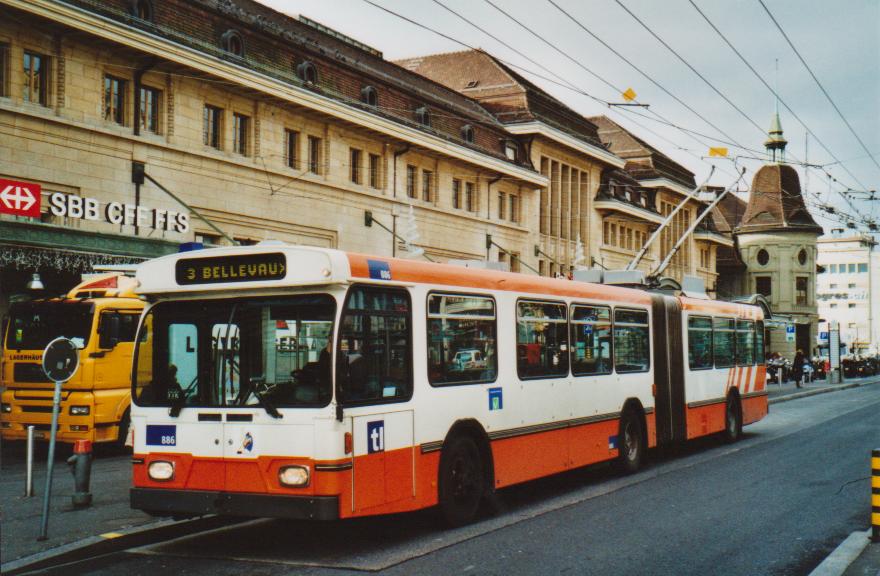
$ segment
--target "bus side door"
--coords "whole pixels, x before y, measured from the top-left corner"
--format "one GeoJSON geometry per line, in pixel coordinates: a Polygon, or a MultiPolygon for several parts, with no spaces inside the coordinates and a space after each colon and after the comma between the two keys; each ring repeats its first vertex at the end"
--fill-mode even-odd
{"type": "Polygon", "coordinates": [[[353,443],[353,511],[358,512],[367,510],[374,507],[414,497],[414,477],[413,410],[379,413],[352,417],[353,443]]]}

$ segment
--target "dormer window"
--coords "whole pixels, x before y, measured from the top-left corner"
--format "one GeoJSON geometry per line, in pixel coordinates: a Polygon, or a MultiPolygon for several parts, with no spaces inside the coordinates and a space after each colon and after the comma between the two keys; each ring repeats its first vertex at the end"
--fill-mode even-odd
{"type": "Polygon", "coordinates": [[[361,89],[361,101],[369,106],[374,107],[378,106],[378,96],[377,92],[375,88],[371,86],[366,86],[361,89]]]}
{"type": "Polygon", "coordinates": [[[430,115],[428,110],[426,106],[421,106],[415,110],[415,117],[417,122],[425,126],[430,126],[430,115]]]}
{"type": "Polygon", "coordinates": [[[222,35],[221,40],[222,46],[225,51],[235,56],[244,57],[244,42],[242,37],[238,31],[231,29],[222,35]]]}
{"type": "Polygon", "coordinates": [[[519,152],[519,148],[516,142],[512,140],[506,140],[504,143],[504,153],[507,159],[515,163],[518,159],[519,152]]]}
{"type": "Polygon", "coordinates": [[[309,61],[305,61],[297,66],[297,76],[303,81],[308,84],[317,84],[318,80],[318,73],[317,69],[313,63],[309,61]]]}
{"type": "Polygon", "coordinates": [[[153,21],[153,8],[151,0],[133,0],[131,3],[131,13],[136,17],[141,20],[150,22],[153,21]]]}
{"type": "Polygon", "coordinates": [[[465,142],[472,143],[474,142],[474,130],[471,125],[467,124],[461,128],[461,137],[465,142]]]}

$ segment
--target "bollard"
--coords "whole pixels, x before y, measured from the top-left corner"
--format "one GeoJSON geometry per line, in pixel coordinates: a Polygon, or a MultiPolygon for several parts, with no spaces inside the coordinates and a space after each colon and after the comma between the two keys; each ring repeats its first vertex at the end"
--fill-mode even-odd
{"type": "Polygon", "coordinates": [[[89,491],[90,477],[92,458],[92,443],[88,440],[77,440],[74,445],[74,453],[67,461],[75,480],[75,491],[72,497],[72,504],[75,509],[79,509],[89,507],[92,502],[92,496],[89,491]]]}
{"type": "Polygon", "coordinates": [[[880,448],[872,450],[871,466],[872,470],[871,491],[872,515],[871,514],[872,534],[871,540],[876,543],[880,541],[880,448]]]}
{"type": "Polygon", "coordinates": [[[33,467],[34,445],[34,426],[30,424],[27,428],[27,438],[26,471],[26,482],[25,497],[33,497],[33,467]]]}

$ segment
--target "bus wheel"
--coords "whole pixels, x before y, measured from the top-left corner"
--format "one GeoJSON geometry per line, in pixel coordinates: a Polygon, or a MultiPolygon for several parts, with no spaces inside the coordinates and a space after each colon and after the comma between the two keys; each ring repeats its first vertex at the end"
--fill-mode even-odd
{"type": "Polygon", "coordinates": [[[126,451],[127,447],[125,445],[128,436],[130,425],[130,408],[127,408],[121,418],[118,427],[118,435],[113,445],[118,451],[126,451]]]}
{"type": "Polygon", "coordinates": [[[624,474],[632,474],[639,470],[644,459],[646,449],[644,436],[640,419],[635,411],[628,408],[621,417],[618,439],[619,456],[617,465],[624,474]]]}
{"type": "Polygon", "coordinates": [[[724,442],[731,443],[736,442],[741,438],[742,432],[742,414],[739,399],[732,395],[727,398],[725,417],[725,428],[723,434],[724,442]]]}
{"type": "Polygon", "coordinates": [[[469,523],[475,517],[484,492],[485,482],[483,465],[478,447],[470,436],[460,435],[453,438],[448,447],[444,448],[441,457],[439,477],[439,510],[442,521],[449,527],[456,527],[469,523]]]}

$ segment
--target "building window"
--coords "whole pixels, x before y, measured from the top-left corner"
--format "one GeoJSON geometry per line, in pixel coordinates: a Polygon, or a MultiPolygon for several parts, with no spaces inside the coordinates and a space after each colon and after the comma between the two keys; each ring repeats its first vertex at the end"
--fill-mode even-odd
{"type": "Polygon", "coordinates": [[[415,111],[415,117],[417,122],[425,126],[431,126],[430,115],[427,106],[420,106],[415,111]]]}
{"type": "Polygon", "coordinates": [[[858,273],[867,273],[868,271],[868,264],[866,263],[859,263],[858,266],[858,273]]]}
{"type": "Polygon", "coordinates": [[[350,148],[350,181],[356,184],[361,184],[361,163],[362,153],[360,149],[350,148]]]}
{"type": "Polygon", "coordinates": [[[808,256],[806,251],[805,249],[801,249],[798,254],[797,258],[800,265],[802,266],[806,264],[808,256]]]}
{"type": "Polygon", "coordinates": [[[104,80],[104,104],[105,108],[104,119],[123,126],[125,122],[125,81],[116,77],[105,75],[104,80]]]}
{"type": "Polygon", "coordinates": [[[411,165],[407,165],[406,180],[406,190],[408,198],[417,198],[416,187],[416,176],[417,170],[415,166],[411,165]]]}
{"type": "Polygon", "coordinates": [[[308,167],[310,173],[317,174],[321,174],[321,169],[322,156],[321,151],[322,139],[314,136],[308,136],[308,143],[309,148],[308,167]]]}
{"type": "Polygon", "coordinates": [[[772,286],[771,277],[767,276],[760,276],[755,278],[755,289],[756,293],[760,294],[768,298],[772,295],[772,286]]]}
{"type": "Polygon", "coordinates": [[[830,264],[829,269],[829,273],[834,274],[838,273],[837,272],[837,265],[835,264],[830,264]]]}
{"type": "Polygon", "coordinates": [[[764,249],[760,249],[757,255],[757,262],[763,266],[768,264],[769,260],[769,253],[764,249]]]}
{"type": "Polygon", "coordinates": [[[8,66],[10,50],[9,49],[9,45],[4,43],[0,43],[0,97],[5,97],[9,95],[8,90],[8,66]]]}
{"type": "Polygon", "coordinates": [[[801,306],[808,306],[808,277],[796,277],[796,305],[801,306]]]}
{"type": "Polygon", "coordinates": [[[132,14],[142,21],[152,22],[154,13],[152,3],[148,0],[135,0],[132,4],[132,14]]]}
{"type": "Polygon", "coordinates": [[[835,283],[831,283],[829,287],[831,289],[835,289],[839,286],[835,283]]]}
{"type": "Polygon", "coordinates": [[[221,149],[221,131],[222,109],[209,105],[205,105],[203,117],[203,143],[207,146],[217,149],[221,149]]]}
{"type": "Polygon", "coordinates": [[[854,263],[850,263],[849,265],[848,263],[848,273],[853,274],[851,273],[856,273],[856,266],[854,263]]]}
{"type": "Polygon", "coordinates": [[[465,182],[465,210],[469,212],[475,212],[474,184],[470,182],[465,182]]]}
{"type": "Polygon", "coordinates": [[[851,309],[856,307],[856,304],[854,303],[848,303],[848,308],[850,308],[851,309]]]}
{"type": "Polygon", "coordinates": [[[854,283],[849,283],[848,286],[849,289],[853,289],[856,288],[856,284],[854,283]]]}
{"type": "Polygon", "coordinates": [[[461,128],[461,137],[465,142],[472,143],[474,142],[474,130],[471,125],[467,124],[461,128]]]}
{"type": "Polygon", "coordinates": [[[247,155],[249,123],[249,117],[234,112],[233,117],[233,151],[242,155],[247,155]]]}
{"type": "Polygon", "coordinates": [[[433,178],[433,171],[423,170],[422,173],[422,199],[427,202],[432,202],[433,178]]]}
{"type": "Polygon", "coordinates": [[[311,61],[305,61],[297,66],[297,76],[303,81],[308,84],[317,84],[318,80],[318,72],[316,67],[311,61]]]}
{"type": "Polygon", "coordinates": [[[378,189],[381,187],[381,156],[374,154],[369,154],[369,182],[371,188],[378,189]]]}
{"type": "Polygon", "coordinates": [[[512,193],[509,197],[509,217],[510,221],[515,223],[519,222],[519,207],[518,196],[512,195],[512,193]]]}
{"type": "Polygon", "coordinates": [[[240,33],[235,30],[227,30],[221,37],[222,46],[224,50],[233,55],[240,57],[244,57],[244,42],[240,33]]]}
{"type": "Polygon", "coordinates": [[[161,91],[153,88],[142,86],[140,90],[139,114],[140,130],[159,134],[159,110],[161,91]]]}
{"type": "Polygon", "coordinates": [[[35,103],[45,106],[48,106],[48,88],[47,83],[48,75],[47,71],[48,65],[48,58],[44,56],[25,51],[23,59],[24,82],[23,87],[23,101],[35,103]]]}
{"type": "Polygon", "coordinates": [[[831,303],[830,306],[830,308],[834,309],[838,307],[838,304],[836,303],[831,303]]]}
{"type": "Polygon", "coordinates": [[[503,192],[498,192],[498,219],[503,220],[505,219],[506,205],[506,194],[503,192]]]}
{"type": "Polygon", "coordinates": [[[285,162],[288,167],[294,169],[299,169],[299,156],[298,152],[299,140],[299,134],[297,131],[286,129],[285,132],[285,162]]]}
{"type": "Polygon", "coordinates": [[[375,108],[378,104],[378,97],[377,92],[375,88],[371,86],[364,86],[361,91],[361,101],[366,104],[375,108]]]}
{"type": "Polygon", "coordinates": [[[461,180],[453,179],[452,184],[452,202],[453,208],[457,209],[461,209],[461,180]]]}
{"type": "Polygon", "coordinates": [[[504,144],[504,152],[507,159],[513,162],[516,162],[518,158],[518,147],[515,141],[507,140],[504,144]]]}

